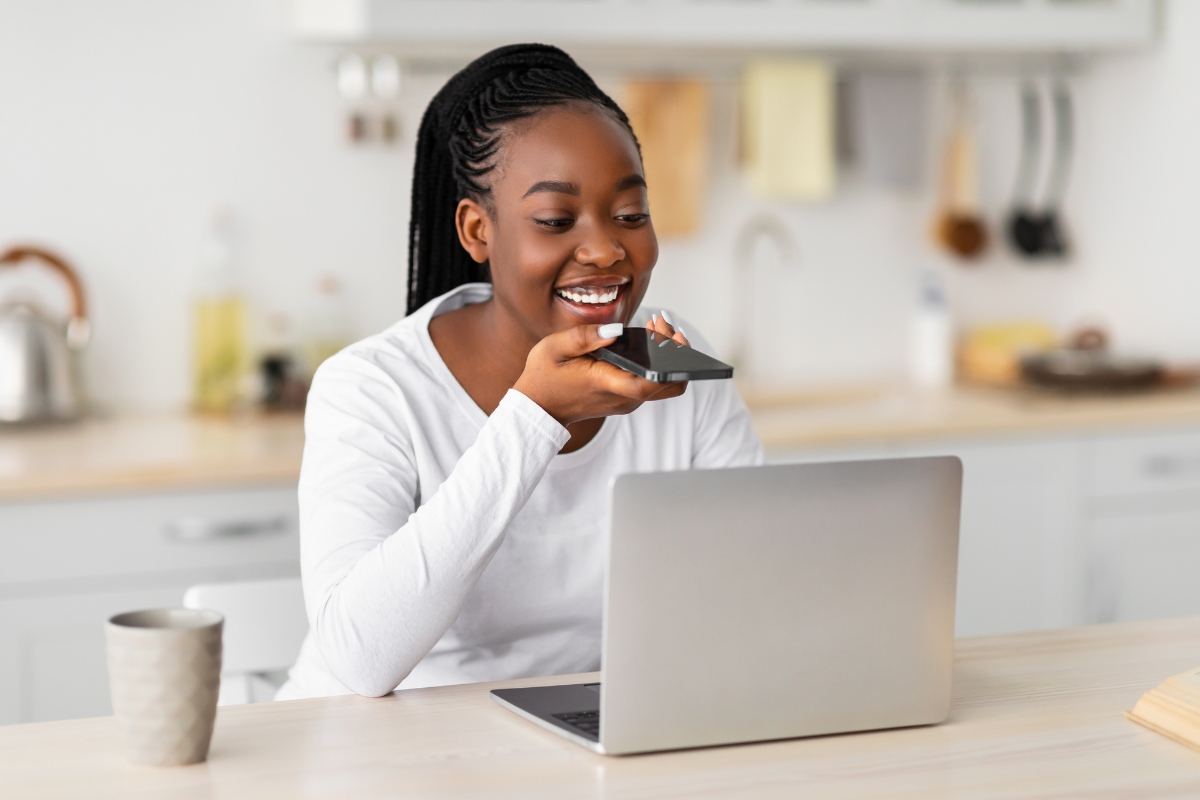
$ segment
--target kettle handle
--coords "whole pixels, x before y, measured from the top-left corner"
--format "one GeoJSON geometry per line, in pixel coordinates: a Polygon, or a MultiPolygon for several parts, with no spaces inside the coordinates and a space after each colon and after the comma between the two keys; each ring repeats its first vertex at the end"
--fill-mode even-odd
{"type": "Polygon", "coordinates": [[[7,266],[15,266],[28,259],[39,261],[44,265],[57,271],[68,285],[71,297],[71,310],[67,333],[69,343],[76,348],[81,348],[90,337],[90,324],[87,317],[86,299],[82,284],[75,270],[61,257],[47,250],[33,246],[24,245],[12,247],[0,255],[0,268],[7,266]]]}

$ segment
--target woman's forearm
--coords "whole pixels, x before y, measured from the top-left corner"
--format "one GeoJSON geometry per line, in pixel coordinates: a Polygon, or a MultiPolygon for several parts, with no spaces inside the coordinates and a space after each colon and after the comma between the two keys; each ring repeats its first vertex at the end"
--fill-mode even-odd
{"type": "MultiPolygon", "coordinates": [[[[442,485],[399,529],[379,542],[366,541],[366,549],[343,532],[337,537],[348,543],[341,553],[335,548],[304,573],[314,637],[329,668],[342,684],[361,695],[378,696],[392,691],[426,655],[454,621],[467,597],[502,541],[505,529],[519,511],[570,434],[535,404],[517,392],[509,392],[442,485]]],[[[339,514],[336,501],[323,513],[318,500],[309,525],[332,525],[339,514]]]]}

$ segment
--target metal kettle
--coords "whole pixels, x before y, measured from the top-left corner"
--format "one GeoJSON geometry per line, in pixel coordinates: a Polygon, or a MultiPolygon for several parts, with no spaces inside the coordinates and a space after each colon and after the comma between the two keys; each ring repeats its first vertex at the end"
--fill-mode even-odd
{"type": "Polygon", "coordinates": [[[26,423],[69,420],[80,416],[84,405],[80,376],[80,356],[90,337],[84,292],[76,272],[60,257],[43,249],[27,246],[12,247],[0,255],[0,269],[33,260],[57,272],[64,280],[70,290],[71,310],[67,321],[56,320],[36,305],[26,301],[0,302],[0,423],[26,423]]]}

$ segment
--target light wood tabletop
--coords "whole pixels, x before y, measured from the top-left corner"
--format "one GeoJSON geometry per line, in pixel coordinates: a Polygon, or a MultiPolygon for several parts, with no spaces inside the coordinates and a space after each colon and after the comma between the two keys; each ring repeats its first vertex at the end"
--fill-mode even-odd
{"type": "Polygon", "coordinates": [[[0,728],[0,796],[28,798],[381,798],[385,797],[594,798],[740,797],[901,798],[1105,798],[1200,797],[1200,754],[1126,720],[1122,712],[1163,679],[1200,664],[1200,617],[958,640],[952,717],[944,725],[637,756],[599,757],[523,720],[488,699],[491,687],[591,679],[589,675],[406,691],[381,699],[346,697],[221,708],[209,762],[191,767],[155,768],[126,766],[119,753],[111,717],[0,728]]]}

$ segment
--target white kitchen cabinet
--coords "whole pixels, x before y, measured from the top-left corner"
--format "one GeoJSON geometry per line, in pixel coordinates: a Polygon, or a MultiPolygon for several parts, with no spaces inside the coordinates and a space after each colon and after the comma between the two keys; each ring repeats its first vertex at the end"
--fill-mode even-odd
{"type": "Polygon", "coordinates": [[[956,635],[971,636],[1075,625],[1084,622],[1085,604],[1081,594],[1087,582],[1084,551],[1079,532],[1081,448],[1072,437],[1014,441],[949,441],[843,449],[797,450],[772,453],[771,461],[784,462],[941,455],[955,455],[963,461],[963,502],[960,532],[956,635]]]}
{"type": "Polygon", "coordinates": [[[736,50],[793,49],[940,52],[1087,52],[1144,46],[1154,41],[1160,14],[1157,0],[855,0],[839,2],[799,0],[590,0],[581,3],[563,0],[295,0],[292,18],[292,33],[303,40],[397,44],[430,52],[466,45],[480,48],[518,41],[546,41],[570,47],[736,50]]]}
{"type": "Polygon", "coordinates": [[[103,622],[115,613],[139,608],[181,605],[183,592],[194,583],[299,575],[299,554],[295,484],[257,489],[108,496],[99,498],[0,504],[0,665],[0,724],[50,720],[109,713],[103,622]]]}
{"type": "Polygon", "coordinates": [[[1194,512],[1106,517],[1091,520],[1088,526],[1091,577],[1090,610],[1092,620],[1099,622],[1131,621],[1200,614],[1200,580],[1196,577],[1200,566],[1200,512],[1194,512]]]}
{"type": "Polygon", "coordinates": [[[1090,442],[1087,479],[1087,540],[1090,572],[1089,617],[1096,621],[1129,621],[1200,613],[1200,486],[1200,429],[1170,429],[1108,438],[1090,442]]]}
{"type": "Polygon", "coordinates": [[[1082,593],[1086,584],[1086,562],[1080,532],[1081,495],[1079,490],[1082,453],[1078,441],[1067,437],[1006,442],[952,442],[904,448],[904,455],[952,454],[962,458],[964,471],[963,502],[960,531],[956,632],[959,637],[1078,625],[1085,621],[1082,593]]]}
{"type": "Polygon", "coordinates": [[[1182,426],[1120,433],[1108,432],[1032,436],[1017,440],[983,437],[967,440],[772,452],[773,462],[949,454],[960,456],[964,466],[956,631],[960,636],[1200,614],[1200,462],[1200,427],[1182,426]]]}

